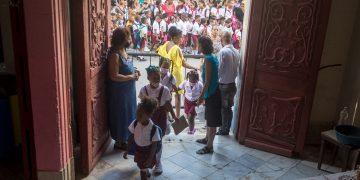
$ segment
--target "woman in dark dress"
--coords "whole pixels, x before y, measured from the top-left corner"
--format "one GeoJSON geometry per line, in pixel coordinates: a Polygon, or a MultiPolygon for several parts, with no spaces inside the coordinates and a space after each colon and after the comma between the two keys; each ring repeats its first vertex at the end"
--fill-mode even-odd
{"type": "Polygon", "coordinates": [[[118,28],[113,31],[111,42],[111,47],[108,58],[108,88],[107,86],[108,94],[108,115],[110,131],[111,138],[115,140],[114,148],[121,149],[126,149],[128,136],[129,136],[128,127],[135,118],[137,105],[136,94],[135,81],[137,81],[140,75],[139,71],[135,70],[132,63],[131,59],[129,59],[125,49],[130,46],[131,40],[131,35],[130,31],[126,28],[118,28]]]}

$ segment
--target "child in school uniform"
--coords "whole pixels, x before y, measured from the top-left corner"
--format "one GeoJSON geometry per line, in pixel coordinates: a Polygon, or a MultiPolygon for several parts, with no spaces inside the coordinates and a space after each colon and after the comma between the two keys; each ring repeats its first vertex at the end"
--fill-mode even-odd
{"type": "Polygon", "coordinates": [[[134,162],[136,162],[138,167],[140,171],[141,180],[145,180],[151,176],[149,169],[153,167],[156,163],[156,152],[161,148],[161,144],[158,143],[161,142],[161,134],[158,127],[156,126],[150,118],[154,112],[158,105],[157,99],[146,97],[144,97],[141,102],[138,106],[136,116],[137,114],[136,120],[133,121],[128,128],[131,134],[128,139],[128,150],[123,154],[123,158],[126,159],[128,158],[127,155],[129,151],[129,147],[135,146],[134,162]]]}
{"type": "Polygon", "coordinates": [[[234,41],[233,45],[234,43],[234,48],[239,49],[240,49],[241,43],[241,34],[242,36],[241,28],[242,28],[240,23],[239,25],[238,23],[237,28],[234,33],[233,36],[234,41]]]}
{"type": "MultiPolygon", "coordinates": [[[[160,83],[168,88],[170,92],[176,92],[177,94],[176,80],[175,76],[173,76],[171,72],[174,70],[170,69],[170,61],[166,60],[165,60],[161,62],[160,67],[160,83]]],[[[167,130],[165,134],[169,134],[170,133],[170,129],[169,125],[171,125],[170,122],[174,121],[169,119],[171,119],[169,115],[169,113],[167,113],[168,119],[169,120],[167,126],[168,124],[167,130]]]]}
{"type": "Polygon", "coordinates": [[[152,36],[152,42],[154,45],[160,42],[161,40],[161,33],[160,26],[161,18],[159,15],[157,16],[156,17],[152,27],[153,28],[152,31],[153,31],[152,36]]]}
{"type": "Polygon", "coordinates": [[[196,50],[197,48],[197,43],[199,35],[201,35],[202,34],[200,29],[201,17],[200,15],[196,15],[195,18],[195,19],[192,30],[192,38],[193,50],[195,51],[194,54],[197,54],[196,50]]]}
{"type": "Polygon", "coordinates": [[[177,92],[176,88],[176,79],[171,73],[170,65],[171,63],[167,60],[163,60],[160,66],[160,83],[168,88],[170,92],[174,92],[173,91],[177,92]]]}
{"type": "MultiPolygon", "coordinates": [[[[153,120],[154,124],[159,126],[161,128],[162,132],[166,132],[167,124],[167,112],[171,112],[170,113],[175,121],[178,121],[178,119],[175,115],[174,111],[171,104],[171,99],[172,97],[168,88],[160,83],[160,71],[158,67],[150,65],[147,69],[146,67],[147,75],[147,77],[149,81],[149,84],[141,88],[140,92],[138,97],[141,99],[148,97],[157,98],[159,105],[157,109],[155,111],[151,118],[153,120]]],[[[155,166],[154,173],[159,174],[163,173],[162,172],[162,168],[161,159],[162,150],[160,150],[156,155],[156,162],[155,166]]]]}
{"type": "Polygon", "coordinates": [[[161,38],[164,38],[164,42],[168,41],[167,40],[167,30],[168,32],[167,25],[167,14],[165,13],[161,15],[162,19],[160,23],[160,34],[161,38]]]}
{"type": "Polygon", "coordinates": [[[201,21],[199,29],[199,35],[205,36],[209,34],[207,32],[206,19],[205,18],[201,18],[201,21]]]}
{"type": "Polygon", "coordinates": [[[232,34],[233,34],[232,23],[232,19],[230,18],[228,19],[226,19],[225,22],[223,29],[222,28],[221,33],[228,32],[232,34]]]}
{"type": "Polygon", "coordinates": [[[196,115],[195,107],[198,105],[197,102],[200,96],[203,89],[203,85],[199,79],[199,75],[197,71],[193,70],[187,73],[187,80],[183,81],[184,82],[180,84],[178,88],[179,90],[183,90],[185,91],[184,98],[184,110],[188,120],[189,125],[189,129],[188,134],[194,134],[196,130],[195,128],[195,124],[194,122],[196,115]]]}
{"type": "Polygon", "coordinates": [[[177,24],[175,20],[175,17],[171,16],[170,18],[169,16],[169,22],[171,23],[169,23],[167,31],[169,31],[170,28],[174,26],[175,28],[177,25],[177,24]]]}
{"type": "MultiPolygon", "coordinates": [[[[142,17],[141,19],[141,23],[139,27],[140,35],[139,33],[140,37],[140,46],[139,50],[140,52],[144,52],[148,39],[148,21],[147,17],[142,17]]],[[[145,58],[141,56],[137,59],[144,61],[142,60],[145,60],[145,58]]]]}
{"type": "Polygon", "coordinates": [[[193,22],[193,18],[190,14],[186,14],[187,18],[186,22],[185,20],[186,32],[186,42],[185,46],[186,50],[185,51],[189,54],[193,53],[192,52],[192,48],[191,46],[192,44],[192,40],[191,42],[192,36],[193,22]]]}
{"type": "Polygon", "coordinates": [[[186,44],[186,34],[187,36],[186,23],[187,18],[186,14],[180,14],[180,18],[181,17],[177,23],[177,28],[181,30],[182,32],[182,40],[180,46],[183,50],[186,44]]]}

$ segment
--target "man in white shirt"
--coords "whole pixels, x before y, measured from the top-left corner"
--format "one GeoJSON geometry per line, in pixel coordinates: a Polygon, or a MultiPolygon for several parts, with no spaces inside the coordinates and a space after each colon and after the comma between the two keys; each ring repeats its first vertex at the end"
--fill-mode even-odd
{"type": "Polygon", "coordinates": [[[240,55],[238,51],[233,47],[232,42],[232,35],[228,32],[223,32],[221,39],[223,47],[218,54],[219,62],[219,88],[221,93],[222,103],[222,107],[221,111],[222,115],[222,125],[219,130],[216,134],[219,135],[228,135],[230,130],[232,118],[233,113],[231,108],[234,104],[234,97],[236,93],[236,87],[235,80],[237,76],[240,63],[240,55]]]}

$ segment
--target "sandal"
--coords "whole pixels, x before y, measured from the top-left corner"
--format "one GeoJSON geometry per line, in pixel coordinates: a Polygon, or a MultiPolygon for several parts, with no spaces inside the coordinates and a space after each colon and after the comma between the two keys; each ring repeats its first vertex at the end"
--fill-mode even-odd
{"type": "Polygon", "coordinates": [[[195,127],[193,130],[189,130],[188,133],[189,134],[193,135],[193,133],[194,135],[196,131],[195,127]]]}
{"type": "Polygon", "coordinates": [[[213,153],[213,148],[208,148],[206,145],[205,147],[197,151],[196,153],[201,155],[206,154],[213,153]]]}
{"type": "Polygon", "coordinates": [[[202,144],[207,144],[207,139],[205,138],[201,139],[197,139],[196,142],[202,144]]]}

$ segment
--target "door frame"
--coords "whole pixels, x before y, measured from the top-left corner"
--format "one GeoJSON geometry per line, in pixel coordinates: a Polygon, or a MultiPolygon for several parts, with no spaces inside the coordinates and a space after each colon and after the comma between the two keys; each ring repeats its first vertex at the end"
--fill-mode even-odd
{"type": "Polygon", "coordinates": [[[24,1],[20,0],[18,4],[9,6],[10,14],[14,57],[16,77],[16,82],[18,94],[19,108],[21,124],[22,152],[23,163],[24,179],[37,179],[36,155],[35,148],[34,131],[33,122],[32,107],[30,89],[30,84],[28,66],[26,39],[26,33],[23,2],[24,1]]]}

